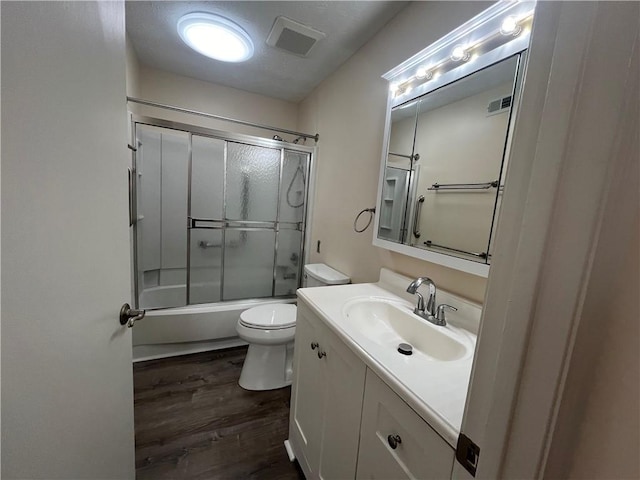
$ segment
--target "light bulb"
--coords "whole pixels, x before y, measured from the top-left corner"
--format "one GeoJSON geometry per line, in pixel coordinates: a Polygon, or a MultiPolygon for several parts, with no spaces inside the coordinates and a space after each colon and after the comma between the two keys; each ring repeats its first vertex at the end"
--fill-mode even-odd
{"type": "Polygon", "coordinates": [[[392,94],[394,94],[398,91],[399,87],[398,83],[394,83],[396,82],[392,83],[391,83],[389,88],[392,94]]]}
{"type": "Polygon", "coordinates": [[[502,35],[509,36],[509,35],[516,36],[522,31],[522,27],[518,24],[518,20],[513,16],[508,16],[503,20],[501,25],[500,32],[502,35]]]}
{"type": "Polygon", "coordinates": [[[469,59],[469,54],[466,49],[463,45],[456,45],[453,49],[450,56],[451,60],[456,61],[465,61],[469,59]]]}
{"type": "Polygon", "coordinates": [[[433,75],[429,68],[424,66],[422,66],[417,69],[416,74],[416,78],[421,79],[427,79],[427,80],[431,79],[433,75]]]}

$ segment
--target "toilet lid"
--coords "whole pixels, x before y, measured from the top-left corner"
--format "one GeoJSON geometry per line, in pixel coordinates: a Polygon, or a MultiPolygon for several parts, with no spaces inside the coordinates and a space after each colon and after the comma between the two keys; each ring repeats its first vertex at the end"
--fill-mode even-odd
{"type": "Polygon", "coordinates": [[[270,304],[251,308],[240,313],[240,323],[250,328],[271,329],[280,329],[295,326],[297,307],[293,304],[270,304]]]}

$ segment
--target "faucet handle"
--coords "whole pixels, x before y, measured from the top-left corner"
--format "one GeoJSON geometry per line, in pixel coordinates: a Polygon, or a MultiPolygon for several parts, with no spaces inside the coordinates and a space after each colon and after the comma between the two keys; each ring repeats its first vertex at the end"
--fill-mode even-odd
{"type": "Polygon", "coordinates": [[[445,309],[452,311],[456,311],[459,310],[455,307],[448,304],[441,304],[437,307],[436,320],[436,324],[438,325],[442,325],[442,326],[446,325],[445,313],[445,309]]]}

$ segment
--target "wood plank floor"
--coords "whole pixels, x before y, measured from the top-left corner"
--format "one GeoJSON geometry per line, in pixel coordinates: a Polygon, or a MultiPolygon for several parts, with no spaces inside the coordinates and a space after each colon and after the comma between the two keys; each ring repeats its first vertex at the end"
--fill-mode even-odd
{"type": "Polygon", "coordinates": [[[305,479],[298,466],[289,462],[283,443],[288,435],[290,388],[260,392],[251,392],[241,389],[237,384],[246,352],[246,346],[232,349],[136,363],[134,367],[134,395],[136,442],[136,479],[236,479],[297,480],[305,479]]]}

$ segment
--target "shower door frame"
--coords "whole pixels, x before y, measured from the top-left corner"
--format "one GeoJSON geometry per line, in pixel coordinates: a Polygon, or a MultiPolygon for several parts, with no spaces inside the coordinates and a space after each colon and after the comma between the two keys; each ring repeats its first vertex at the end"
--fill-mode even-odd
{"type": "MultiPolygon", "coordinates": [[[[189,134],[188,162],[187,209],[186,227],[187,231],[187,255],[185,306],[219,303],[230,304],[241,302],[251,302],[252,298],[223,301],[224,263],[224,252],[225,232],[230,223],[240,225],[231,228],[245,231],[252,230],[251,225],[273,223],[273,229],[260,227],[260,230],[273,230],[275,234],[272,292],[271,297],[262,297],[254,301],[260,302],[266,299],[291,298],[296,295],[275,296],[275,286],[277,270],[276,262],[280,225],[279,221],[285,150],[307,154],[308,159],[305,171],[306,180],[304,192],[304,208],[301,222],[283,222],[289,224],[302,223],[301,234],[301,259],[298,266],[297,279],[300,287],[303,269],[308,259],[310,236],[310,204],[313,200],[312,193],[315,189],[315,160],[317,152],[317,146],[312,147],[259,137],[225,131],[153,117],[130,113],[131,138],[136,142],[132,155],[130,182],[130,221],[132,229],[133,301],[135,308],[139,308],[139,298],[140,294],[138,257],[138,190],[137,151],[140,145],[137,139],[136,124],[169,129],[189,134]],[[192,138],[193,134],[226,142],[230,141],[247,145],[276,149],[280,151],[280,161],[276,220],[272,222],[264,221],[230,220],[224,218],[220,220],[192,219],[191,215],[192,165],[192,138]],[[220,224],[222,226],[196,227],[200,229],[222,230],[222,242],[220,282],[220,300],[216,302],[206,302],[199,304],[190,304],[191,229],[194,221],[202,221],[220,224]]],[[[227,146],[225,142],[224,152],[223,217],[226,217],[227,146]]],[[[164,310],[179,307],[146,308],[148,310],[164,310]]]]}

